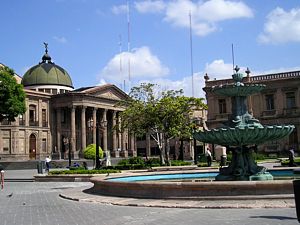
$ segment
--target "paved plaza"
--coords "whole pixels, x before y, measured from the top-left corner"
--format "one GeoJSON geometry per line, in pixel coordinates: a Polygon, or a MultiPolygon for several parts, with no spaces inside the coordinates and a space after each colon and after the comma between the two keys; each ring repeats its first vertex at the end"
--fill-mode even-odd
{"type": "Polygon", "coordinates": [[[67,200],[60,197],[61,193],[89,185],[89,183],[77,182],[6,182],[4,190],[0,191],[0,225],[35,225],[39,224],[44,225],[77,225],[103,224],[112,225],[126,224],[135,225],[157,224],[164,225],[169,225],[210,224],[214,225],[227,224],[252,224],[298,224],[296,217],[295,208],[255,209],[191,209],[169,208],[144,207],[124,206],[118,206],[105,204],[67,200]]]}

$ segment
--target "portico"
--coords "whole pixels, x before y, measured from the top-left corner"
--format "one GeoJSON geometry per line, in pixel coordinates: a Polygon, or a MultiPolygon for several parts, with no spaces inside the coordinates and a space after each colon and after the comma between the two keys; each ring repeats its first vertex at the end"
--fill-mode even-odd
{"type": "Polygon", "coordinates": [[[68,151],[71,151],[71,155],[76,159],[82,157],[83,150],[84,150],[88,144],[96,143],[96,127],[98,126],[100,129],[99,135],[100,145],[103,151],[109,151],[112,157],[128,157],[128,153],[132,156],[136,156],[136,148],[134,138],[134,136],[129,134],[128,131],[121,131],[119,128],[122,121],[121,120],[120,114],[124,109],[116,105],[123,98],[127,95],[124,93],[114,85],[105,85],[105,87],[102,86],[89,88],[83,90],[79,89],[69,93],[53,96],[52,101],[52,107],[55,124],[52,128],[52,132],[56,134],[53,141],[54,149],[58,150],[54,154],[56,158],[65,159],[68,155],[68,151]],[[63,143],[64,138],[69,139],[69,145],[67,149],[63,143]]]}

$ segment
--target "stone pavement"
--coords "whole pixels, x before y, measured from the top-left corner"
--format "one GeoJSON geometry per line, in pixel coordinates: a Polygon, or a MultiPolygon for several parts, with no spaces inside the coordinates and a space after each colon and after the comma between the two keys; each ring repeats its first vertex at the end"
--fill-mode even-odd
{"type": "Polygon", "coordinates": [[[7,182],[4,190],[0,190],[0,225],[89,225],[93,224],[110,225],[182,225],[182,224],[189,225],[203,224],[216,225],[224,224],[237,225],[249,225],[257,224],[264,225],[275,224],[279,225],[284,224],[289,225],[298,224],[294,208],[252,209],[194,209],[172,208],[140,207],[118,206],[78,201],[70,201],[59,197],[59,194],[67,190],[73,190],[73,188],[82,188],[92,184],[77,182],[48,182],[44,183],[36,182],[26,182],[22,183],[14,182],[7,182]]]}

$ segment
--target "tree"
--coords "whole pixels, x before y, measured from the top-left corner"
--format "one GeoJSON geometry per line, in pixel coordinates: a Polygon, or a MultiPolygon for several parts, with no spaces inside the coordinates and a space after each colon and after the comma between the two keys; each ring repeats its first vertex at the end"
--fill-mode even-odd
{"type": "Polygon", "coordinates": [[[8,121],[15,121],[15,117],[16,117],[21,114],[24,114],[26,110],[25,99],[25,93],[22,85],[17,83],[16,79],[14,77],[14,71],[8,67],[4,66],[6,67],[0,67],[0,123],[4,119],[8,119],[8,121]]]}
{"type": "Polygon", "coordinates": [[[191,137],[191,132],[194,125],[191,119],[191,113],[193,109],[200,108],[206,108],[206,106],[201,98],[197,98],[185,97],[182,90],[176,91],[172,90],[168,91],[156,91],[158,86],[153,84],[142,84],[138,87],[134,87],[129,94],[129,98],[120,103],[127,108],[121,113],[122,121],[122,129],[126,128],[131,132],[135,133],[139,137],[144,137],[148,132],[155,141],[160,151],[161,164],[165,164],[165,160],[170,164],[169,155],[170,148],[169,143],[171,139],[177,137],[181,138],[186,136],[191,137]]]}

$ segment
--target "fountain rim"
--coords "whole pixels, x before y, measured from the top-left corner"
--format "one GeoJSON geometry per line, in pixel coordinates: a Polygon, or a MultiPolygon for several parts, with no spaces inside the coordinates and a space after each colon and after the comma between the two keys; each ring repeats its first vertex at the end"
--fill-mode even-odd
{"type": "MultiPolygon", "coordinates": [[[[153,181],[139,181],[135,182],[117,181],[108,180],[107,177],[94,177],[89,180],[95,185],[88,191],[94,194],[110,196],[141,198],[166,199],[180,199],[184,198],[191,199],[199,199],[207,197],[223,197],[248,196],[256,197],[257,196],[282,195],[288,195],[293,194],[293,185],[292,180],[279,180],[257,181],[224,181],[190,182],[153,181]]],[[[140,175],[135,173],[109,176],[112,177],[123,177],[125,176],[140,175]]],[[[163,172],[157,172],[153,173],[147,172],[147,174],[167,174],[164,170],[163,172]]],[[[191,171],[179,171],[179,173],[191,173],[191,171]]],[[[145,172],[140,174],[145,175],[145,172]]]]}

